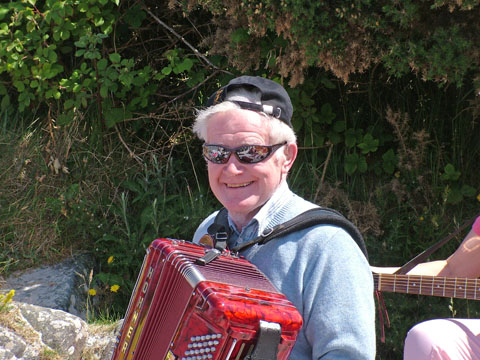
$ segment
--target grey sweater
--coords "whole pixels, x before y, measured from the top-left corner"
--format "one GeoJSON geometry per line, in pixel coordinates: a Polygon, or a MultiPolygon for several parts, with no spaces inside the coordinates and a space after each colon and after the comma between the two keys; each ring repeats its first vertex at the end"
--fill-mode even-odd
{"type": "MultiPolygon", "coordinates": [[[[372,275],[367,260],[355,242],[343,229],[328,225],[319,225],[286,236],[277,238],[263,245],[255,245],[245,250],[241,254],[263,272],[277,288],[281,292],[294,304],[302,316],[304,323],[290,357],[295,360],[332,359],[373,360],[375,356],[375,316],[372,275]]],[[[292,193],[285,182],[264,205],[246,227],[239,233],[229,218],[230,224],[234,232],[229,245],[231,247],[254,238],[265,230],[282,223],[307,210],[317,206],[292,193]]],[[[193,241],[198,242],[201,236],[207,233],[207,228],[213,222],[217,211],[205,219],[196,231],[193,241]]]]}

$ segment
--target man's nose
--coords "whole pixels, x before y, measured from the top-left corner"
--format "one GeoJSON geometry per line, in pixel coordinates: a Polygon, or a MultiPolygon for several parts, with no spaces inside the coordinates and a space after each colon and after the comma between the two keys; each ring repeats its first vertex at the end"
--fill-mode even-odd
{"type": "Polygon", "coordinates": [[[234,153],[232,153],[229,158],[227,162],[227,163],[224,164],[224,171],[227,172],[234,174],[240,173],[242,172],[244,168],[244,164],[241,163],[238,159],[234,153]]]}

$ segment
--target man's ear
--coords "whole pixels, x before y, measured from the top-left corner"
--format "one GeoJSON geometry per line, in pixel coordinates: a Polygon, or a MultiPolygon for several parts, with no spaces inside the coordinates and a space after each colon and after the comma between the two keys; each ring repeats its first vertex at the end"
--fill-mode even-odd
{"type": "Polygon", "coordinates": [[[285,161],[282,166],[282,170],[284,173],[288,173],[288,172],[291,168],[297,156],[298,151],[298,147],[297,144],[293,143],[288,143],[290,144],[285,145],[285,151],[284,149],[285,157],[285,161]]]}

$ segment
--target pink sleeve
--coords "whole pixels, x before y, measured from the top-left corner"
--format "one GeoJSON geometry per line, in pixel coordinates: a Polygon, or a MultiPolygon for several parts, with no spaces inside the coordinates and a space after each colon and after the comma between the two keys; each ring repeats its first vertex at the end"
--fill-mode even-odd
{"type": "Polygon", "coordinates": [[[472,226],[472,230],[478,235],[480,235],[480,216],[478,217],[477,217],[473,225],[472,226]]]}

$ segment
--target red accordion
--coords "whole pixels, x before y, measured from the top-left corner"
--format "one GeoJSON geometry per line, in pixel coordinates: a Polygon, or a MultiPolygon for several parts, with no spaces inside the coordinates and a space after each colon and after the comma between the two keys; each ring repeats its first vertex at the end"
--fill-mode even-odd
{"type": "Polygon", "coordinates": [[[250,359],[287,359],[302,325],[302,318],[292,303],[287,300],[254,265],[227,252],[217,255],[212,262],[200,263],[213,250],[181,240],[157,239],[149,246],[125,316],[120,336],[112,359],[165,360],[250,359]]]}

